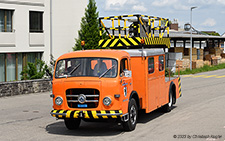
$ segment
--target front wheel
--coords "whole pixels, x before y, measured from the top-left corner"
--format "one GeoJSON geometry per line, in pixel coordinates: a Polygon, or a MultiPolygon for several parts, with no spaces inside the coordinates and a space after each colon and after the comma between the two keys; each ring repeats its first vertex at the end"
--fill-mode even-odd
{"type": "Polygon", "coordinates": [[[166,112],[170,112],[172,110],[173,100],[173,94],[171,90],[169,92],[169,103],[168,103],[162,107],[163,111],[166,112]]]}
{"type": "Polygon", "coordinates": [[[138,110],[137,106],[136,101],[132,98],[129,103],[128,108],[128,117],[129,117],[128,121],[122,123],[123,125],[124,130],[127,131],[131,131],[135,129],[137,122],[138,114],[138,110]]]}
{"type": "Polygon", "coordinates": [[[81,120],[82,119],[64,119],[64,122],[66,126],[69,130],[73,130],[79,128],[81,120]]]}

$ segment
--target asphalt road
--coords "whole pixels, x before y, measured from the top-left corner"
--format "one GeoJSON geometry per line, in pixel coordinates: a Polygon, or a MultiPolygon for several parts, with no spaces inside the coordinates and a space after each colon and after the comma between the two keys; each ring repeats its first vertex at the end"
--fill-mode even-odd
{"type": "Polygon", "coordinates": [[[204,73],[195,75],[181,76],[182,88],[182,92],[183,96],[179,99],[173,109],[170,113],[162,113],[159,109],[146,115],[144,112],[140,112],[138,123],[135,131],[129,132],[125,132],[122,130],[122,126],[109,122],[82,122],[79,130],[70,131],[64,126],[64,122],[61,120],[55,120],[55,118],[51,117],[49,113],[52,108],[52,101],[49,95],[51,93],[41,93],[9,97],[0,98],[0,141],[13,140],[91,140],[128,140],[169,141],[182,141],[191,140],[198,141],[213,140],[225,141],[225,70],[220,70],[216,71],[204,73]]]}

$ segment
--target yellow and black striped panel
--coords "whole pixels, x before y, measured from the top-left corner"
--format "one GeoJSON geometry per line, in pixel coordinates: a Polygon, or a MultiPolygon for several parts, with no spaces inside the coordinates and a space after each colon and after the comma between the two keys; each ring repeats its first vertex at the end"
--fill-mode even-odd
{"type": "Polygon", "coordinates": [[[97,111],[79,111],[63,110],[52,110],[51,113],[52,116],[58,118],[79,118],[79,113],[81,112],[85,115],[84,116],[83,118],[92,119],[104,119],[117,118],[121,118],[122,116],[122,110],[104,111],[106,110],[97,111]],[[60,114],[64,114],[65,115],[60,115],[60,114]],[[117,116],[118,114],[120,116],[117,116]],[[115,115],[116,113],[117,115],[115,115]],[[99,115],[100,114],[102,115],[99,115]]]}
{"type": "Polygon", "coordinates": [[[136,46],[140,44],[141,40],[141,38],[139,37],[133,37],[131,38],[117,38],[105,40],[103,39],[99,41],[99,46],[103,48],[108,47],[114,47],[129,46],[136,46]]]}
{"type": "Polygon", "coordinates": [[[166,45],[169,49],[170,47],[170,38],[153,38],[143,37],[141,38],[145,40],[145,45],[166,45]]]}
{"type": "Polygon", "coordinates": [[[132,37],[130,38],[119,38],[109,39],[105,40],[103,39],[99,41],[99,46],[103,48],[108,47],[113,47],[111,48],[120,47],[124,47],[137,46],[139,45],[140,47],[141,39],[144,39],[145,41],[145,45],[166,45],[169,49],[170,45],[170,39],[168,38],[156,38],[140,37],[132,37]]]}
{"type": "Polygon", "coordinates": [[[181,81],[179,76],[178,80],[179,90],[179,97],[183,96],[182,95],[181,90],[181,81]]]}

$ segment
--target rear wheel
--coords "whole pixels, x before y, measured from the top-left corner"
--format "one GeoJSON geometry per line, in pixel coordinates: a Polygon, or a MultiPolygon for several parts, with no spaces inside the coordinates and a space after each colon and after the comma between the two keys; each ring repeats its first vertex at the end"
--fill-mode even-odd
{"type": "Polygon", "coordinates": [[[163,111],[166,112],[170,112],[172,108],[173,104],[173,94],[171,89],[169,92],[169,103],[168,103],[162,107],[163,111]]]}
{"type": "Polygon", "coordinates": [[[82,119],[64,119],[64,122],[66,126],[69,130],[73,130],[79,128],[81,120],[82,119]]]}
{"type": "Polygon", "coordinates": [[[137,122],[138,114],[138,110],[137,106],[136,101],[132,98],[129,103],[128,108],[128,117],[129,117],[128,121],[124,122],[123,121],[123,126],[124,130],[129,131],[131,131],[135,129],[137,122]]]}

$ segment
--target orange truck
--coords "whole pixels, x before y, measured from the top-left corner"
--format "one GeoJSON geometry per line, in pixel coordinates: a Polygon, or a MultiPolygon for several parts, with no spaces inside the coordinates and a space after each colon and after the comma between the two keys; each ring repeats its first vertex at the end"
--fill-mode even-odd
{"type": "MultiPolygon", "coordinates": [[[[89,50],[77,51],[65,54],[59,57],[56,62],[52,83],[53,110],[51,111],[51,115],[59,119],[64,119],[65,124],[68,129],[75,129],[79,127],[81,120],[101,120],[116,119],[117,121],[122,123],[124,130],[130,131],[135,129],[138,117],[138,112],[140,109],[144,109],[146,113],[153,111],[158,108],[161,108],[167,112],[171,111],[173,104],[175,104],[177,98],[181,97],[181,83],[179,77],[173,77],[169,78],[165,77],[165,53],[163,48],[168,45],[168,40],[166,40],[162,37],[140,37],[136,36],[130,37],[114,33],[111,36],[112,38],[105,40],[103,39],[98,42],[101,47],[108,47],[112,46],[118,49],[111,49],[89,50]],[[142,47],[142,49],[137,49],[138,47],[142,47]],[[156,48],[152,46],[159,46],[156,48]]],[[[118,21],[118,17],[99,18],[101,19],[114,18],[118,21]]],[[[153,34],[148,31],[148,35],[153,34]]],[[[136,29],[141,32],[142,29],[136,29]]],[[[143,19],[143,25],[145,20],[143,19]]]]}

